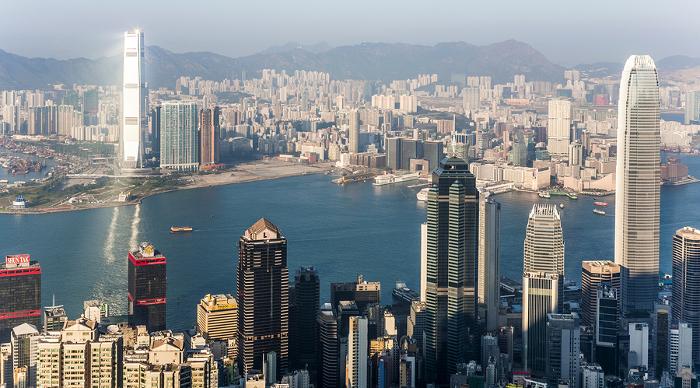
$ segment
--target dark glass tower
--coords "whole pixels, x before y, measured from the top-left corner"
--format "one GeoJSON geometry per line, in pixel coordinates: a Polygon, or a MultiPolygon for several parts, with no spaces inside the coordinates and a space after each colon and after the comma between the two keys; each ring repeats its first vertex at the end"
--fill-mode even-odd
{"type": "Polygon", "coordinates": [[[316,372],[317,356],[316,352],[317,336],[316,320],[319,312],[320,298],[320,284],[317,271],[312,267],[302,267],[297,272],[295,276],[294,289],[293,314],[290,309],[290,320],[291,324],[290,331],[290,360],[294,369],[302,369],[306,367],[312,372],[316,372]]]}
{"type": "Polygon", "coordinates": [[[159,252],[153,245],[147,242],[142,242],[137,249],[128,253],[128,291],[129,325],[145,325],[150,332],[155,331],[166,330],[166,257],[159,252]]]}
{"type": "Polygon", "coordinates": [[[280,375],[287,370],[289,345],[289,318],[288,314],[289,304],[289,278],[287,264],[287,241],[278,228],[263,217],[244,232],[239,241],[239,260],[237,268],[237,294],[239,301],[239,354],[244,374],[253,369],[262,370],[263,356],[273,351],[277,354],[277,374],[280,375]]]}
{"type": "Polygon", "coordinates": [[[317,316],[318,338],[318,362],[319,368],[317,382],[319,387],[330,388],[338,387],[340,378],[339,361],[340,352],[339,345],[338,321],[330,304],[326,303],[317,316]]]}
{"type": "Polygon", "coordinates": [[[29,254],[19,254],[6,256],[4,263],[0,264],[0,342],[9,340],[12,328],[23,323],[29,323],[40,328],[41,310],[41,267],[37,261],[32,261],[29,254]]]}
{"type": "Polygon", "coordinates": [[[427,216],[427,274],[426,297],[426,372],[428,381],[447,383],[450,374],[455,372],[457,363],[468,361],[467,354],[471,329],[476,320],[476,298],[478,211],[478,195],[475,178],[469,171],[467,162],[459,158],[449,157],[442,160],[438,168],[433,171],[431,188],[428,195],[427,216]]]}

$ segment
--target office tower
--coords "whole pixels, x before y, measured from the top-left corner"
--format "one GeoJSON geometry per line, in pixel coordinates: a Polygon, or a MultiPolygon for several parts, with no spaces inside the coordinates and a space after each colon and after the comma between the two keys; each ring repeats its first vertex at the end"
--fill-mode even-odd
{"type": "Polygon", "coordinates": [[[500,300],[500,274],[499,270],[500,250],[500,203],[484,194],[479,202],[480,207],[479,212],[479,238],[478,261],[478,294],[479,303],[483,303],[486,308],[486,330],[493,331],[498,328],[498,319],[500,300]]]}
{"type": "Polygon", "coordinates": [[[582,166],[584,161],[583,149],[582,145],[578,140],[569,144],[568,157],[568,162],[570,166],[582,166]]]}
{"type": "Polygon", "coordinates": [[[369,305],[380,303],[381,290],[381,286],[380,282],[366,281],[361,273],[354,282],[336,283],[331,283],[331,288],[330,297],[333,308],[337,308],[340,301],[353,301],[356,305],[360,313],[364,313],[369,305]]]}
{"type": "Polygon", "coordinates": [[[674,388],[698,388],[698,380],[696,374],[692,372],[691,368],[684,367],[679,370],[675,376],[673,376],[674,380],[674,388]]]}
{"type": "Polygon", "coordinates": [[[491,334],[487,334],[481,337],[481,356],[480,363],[482,367],[488,366],[491,361],[498,362],[500,357],[500,350],[497,338],[491,334]]]}
{"type": "Polygon", "coordinates": [[[523,350],[522,354],[524,369],[536,376],[544,376],[546,365],[546,326],[547,314],[558,313],[560,309],[561,297],[560,293],[561,285],[561,275],[555,273],[535,272],[524,272],[523,277],[522,331],[523,350]]]}
{"type": "Polygon", "coordinates": [[[425,302],[427,297],[426,293],[427,289],[427,235],[427,223],[422,223],[420,227],[421,242],[420,245],[420,297],[420,302],[425,302]]]}
{"type": "Polygon", "coordinates": [[[166,274],[166,257],[151,244],[143,241],[135,250],[128,252],[128,303],[129,325],[145,325],[149,331],[159,331],[166,329],[166,291],[167,287],[166,274]]]}
{"type": "MultiPolygon", "coordinates": [[[[663,304],[656,304],[652,324],[653,330],[652,339],[653,367],[656,379],[661,379],[663,372],[669,370],[670,339],[671,325],[671,309],[669,305],[663,304]]],[[[692,342],[692,338],[688,338],[692,342]]]]}
{"type": "Polygon", "coordinates": [[[319,361],[318,380],[318,386],[331,388],[339,386],[340,371],[339,370],[339,343],[338,322],[334,314],[334,309],[327,302],[322,308],[317,316],[318,338],[318,357],[319,361]]]}
{"type": "Polygon", "coordinates": [[[59,331],[63,329],[65,323],[68,319],[64,306],[60,305],[61,306],[50,306],[44,307],[43,320],[43,332],[52,331],[59,331]]]}
{"type": "Polygon", "coordinates": [[[26,254],[6,255],[4,264],[0,264],[0,342],[4,342],[10,338],[10,332],[14,327],[24,323],[30,323],[36,327],[40,326],[41,312],[41,268],[38,262],[31,259],[30,255],[26,254]]]}
{"type": "Polygon", "coordinates": [[[579,318],[576,313],[566,314],[550,314],[547,315],[546,342],[547,350],[546,367],[548,380],[554,385],[561,383],[565,383],[571,388],[579,388],[580,360],[580,333],[579,318]]]}
{"type": "Polygon", "coordinates": [[[580,388],[605,388],[605,374],[603,370],[600,365],[594,364],[581,365],[581,381],[580,388]]]}
{"type": "Polygon", "coordinates": [[[439,166],[439,161],[443,158],[444,154],[444,147],[442,141],[433,141],[427,140],[422,142],[422,159],[429,161],[429,166],[428,171],[424,171],[427,173],[430,172],[439,166]]]}
{"type": "Polygon", "coordinates": [[[278,373],[287,370],[288,363],[289,305],[289,279],[287,265],[287,240],[276,226],[265,218],[261,218],[245,231],[238,242],[239,258],[237,269],[237,295],[239,299],[239,315],[238,326],[239,352],[244,374],[253,369],[261,370],[262,356],[274,350],[278,358],[277,363],[278,373]]]}
{"type": "Polygon", "coordinates": [[[686,94],[685,109],[684,120],[684,124],[689,124],[700,121],[700,91],[696,90],[691,91],[687,91],[686,94]]]}
{"type": "Polygon", "coordinates": [[[405,283],[401,282],[397,282],[392,294],[392,300],[391,311],[395,319],[397,331],[397,337],[400,338],[406,335],[408,316],[409,318],[412,302],[420,300],[420,296],[413,290],[407,287],[405,283]]]}
{"type": "Polygon", "coordinates": [[[345,386],[351,388],[366,388],[368,380],[367,369],[368,329],[367,325],[368,321],[366,317],[353,316],[349,318],[348,349],[346,361],[346,379],[345,386]]]}
{"type": "Polygon", "coordinates": [[[619,265],[607,260],[582,261],[581,300],[581,325],[595,328],[596,312],[596,301],[599,284],[606,283],[611,286],[619,289],[620,283],[621,269],[619,265]]]}
{"type": "Polygon", "coordinates": [[[649,366],[648,358],[649,348],[649,327],[647,323],[628,323],[629,342],[628,367],[631,368],[648,368],[649,366]]]}
{"type": "Polygon", "coordinates": [[[216,295],[206,294],[200,301],[197,308],[197,332],[201,334],[206,339],[214,341],[221,341],[226,343],[227,355],[231,360],[235,360],[237,356],[238,308],[238,302],[231,294],[222,294],[216,295]]]}
{"type": "Polygon", "coordinates": [[[150,110],[150,126],[151,154],[156,157],[159,157],[160,153],[160,124],[161,106],[156,106],[150,110]]]}
{"type": "Polygon", "coordinates": [[[692,355],[695,363],[700,363],[700,300],[698,296],[700,292],[700,230],[689,227],[685,227],[676,231],[673,237],[672,252],[673,269],[672,288],[672,317],[674,322],[687,322],[693,330],[692,355]]]}
{"type": "Polygon", "coordinates": [[[135,30],[124,33],[123,74],[122,105],[122,130],[120,138],[121,150],[121,166],[129,169],[142,167],[143,155],[143,140],[145,129],[147,125],[147,117],[148,91],[146,87],[144,44],[144,35],[142,31],[135,30]]]}
{"type": "Polygon", "coordinates": [[[558,210],[554,204],[535,204],[530,212],[527,225],[524,243],[524,272],[543,272],[564,275],[564,242],[560,215],[558,210]]]}
{"type": "Polygon", "coordinates": [[[680,368],[693,366],[693,361],[692,346],[688,346],[688,344],[692,344],[693,338],[693,334],[692,329],[689,324],[681,322],[675,325],[670,329],[669,340],[670,350],[668,354],[669,358],[670,370],[671,375],[675,375],[680,368]]]}
{"type": "Polygon", "coordinates": [[[360,117],[359,110],[355,110],[350,111],[349,118],[349,125],[348,129],[349,133],[349,144],[348,148],[349,152],[354,153],[360,153],[360,117]]]}
{"type": "Polygon", "coordinates": [[[547,149],[551,155],[567,156],[569,144],[571,140],[570,136],[570,132],[572,116],[572,107],[570,101],[561,99],[553,99],[548,102],[547,149]]]}
{"type": "Polygon", "coordinates": [[[457,363],[466,362],[470,329],[476,317],[476,288],[478,237],[478,192],[476,188],[476,179],[469,171],[467,162],[459,158],[449,157],[442,160],[439,167],[432,173],[432,186],[429,190],[427,208],[427,251],[426,320],[426,371],[428,380],[443,383],[450,374],[455,372],[457,363]]]}
{"type": "Polygon", "coordinates": [[[609,283],[600,283],[596,291],[595,312],[595,342],[594,340],[596,362],[601,365],[606,374],[617,374],[619,362],[618,349],[618,335],[620,315],[619,296],[619,288],[613,286],[609,283]]]}
{"type": "Polygon", "coordinates": [[[199,163],[198,112],[197,104],[193,102],[176,102],[171,101],[163,103],[161,107],[160,140],[160,164],[161,168],[171,169],[181,171],[193,171],[198,169],[199,163]]]}
{"type": "Polygon", "coordinates": [[[319,312],[320,300],[320,283],[318,273],[314,267],[302,267],[295,273],[294,284],[294,295],[293,299],[294,313],[290,315],[290,360],[292,364],[292,369],[308,369],[316,372],[317,357],[316,350],[318,339],[317,335],[316,320],[319,312]]]}
{"type": "Polygon", "coordinates": [[[213,108],[209,108],[201,109],[199,117],[200,149],[200,161],[201,165],[215,164],[220,161],[220,149],[219,145],[220,137],[220,107],[215,107],[213,108]]]}
{"type": "Polygon", "coordinates": [[[402,168],[401,163],[401,145],[402,145],[400,137],[389,137],[385,139],[386,144],[387,162],[387,167],[391,170],[395,171],[402,168]]]}
{"type": "MultiPolygon", "coordinates": [[[[36,386],[37,359],[36,346],[39,334],[38,330],[34,325],[27,323],[23,323],[13,328],[11,333],[12,361],[12,366],[14,370],[21,368],[26,368],[26,386],[36,386]]],[[[17,381],[14,381],[16,387],[18,386],[17,381]]]]}
{"type": "Polygon", "coordinates": [[[657,72],[652,57],[645,56],[632,56],[626,61],[621,80],[618,107],[616,187],[615,212],[615,262],[624,267],[622,300],[625,306],[624,311],[639,310],[651,312],[658,295],[659,257],[660,166],[660,135],[659,96],[657,72]]]}

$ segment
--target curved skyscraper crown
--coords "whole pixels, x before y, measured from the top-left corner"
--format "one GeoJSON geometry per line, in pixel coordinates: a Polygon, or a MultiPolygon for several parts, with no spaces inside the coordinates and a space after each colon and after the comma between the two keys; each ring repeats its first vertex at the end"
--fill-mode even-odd
{"type": "Polygon", "coordinates": [[[620,85],[618,108],[615,229],[615,262],[625,267],[626,271],[623,281],[623,301],[626,311],[635,310],[644,310],[651,311],[657,296],[659,265],[660,156],[660,133],[658,76],[654,62],[648,55],[630,56],[625,65],[620,85]]]}
{"type": "Polygon", "coordinates": [[[555,205],[551,204],[535,204],[530,213],[526,231],[526,236],[524,242],[524,272],[538,272],[555,273],[564,276],[564,242],[560,215],[555,205]]]}
{"type": "Polygon", "coordinates": [[[126,168],[142,168],[143,150],[143,130],[147,124],[147,107],[148,93],[146,87],[144,61],[144,36],[142,30],[126,31],[124,37],[123,68],[122,120],[122,130],[120,138],[121,150],[120,164],[126,168]]]}

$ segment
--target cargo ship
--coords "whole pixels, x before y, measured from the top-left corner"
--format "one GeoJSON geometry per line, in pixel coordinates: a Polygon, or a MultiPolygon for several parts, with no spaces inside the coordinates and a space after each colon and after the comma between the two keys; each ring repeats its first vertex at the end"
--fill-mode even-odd
{"type": "Polygon", "coordinates": [[[608,204],[607,202],[597,201],[595,202],[593,202],[594,207],[595,206],[606,207],[608,206],[608,204]]]}
{"type": "Polygon", "coordinates": [[[606,212],[602,210],[595,208],[594,210],[593,208],[593,213],[599,215],[605,216],[606,214],[606,212]]]}
{"type": "Polygon", "coordinates": [[[189,226],[171,226],[170,229],[171,233],[177,233],[192,232],[193,230],[193,228],[189,226]]]}

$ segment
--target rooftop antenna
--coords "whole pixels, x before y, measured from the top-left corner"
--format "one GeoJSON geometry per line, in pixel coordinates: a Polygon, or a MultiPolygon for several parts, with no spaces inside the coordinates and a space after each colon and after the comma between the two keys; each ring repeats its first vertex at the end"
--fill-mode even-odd
{"type": "Polygon", "coordinates": [[[52,294],[52,306],[55,306],[56,305],[55,300],[55,294],[52,294]]]}

